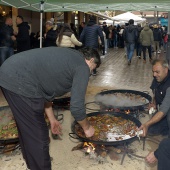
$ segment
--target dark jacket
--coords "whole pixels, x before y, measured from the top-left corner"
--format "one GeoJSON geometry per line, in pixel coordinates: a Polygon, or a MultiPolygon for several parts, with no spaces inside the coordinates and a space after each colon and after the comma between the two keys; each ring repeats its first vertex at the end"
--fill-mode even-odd
{"type": "Polygon", "coordinates": [[[141,43],[140,40],[140,34],[143,28],[140,26],[137,27],[138,35],[136,43],[137,41],[137,43],[141,43]]]}
{"type": "Polygon", "coordinates": [[[80,37],[80,41],[84,44],[85,47],[91,47],[97,49],[98,47],[98,35],[100,38],[103,46],[104,44],[104,38],[101,27],[94,22],[96,21],[89,21],[89,22],[86,27],[85,26],[82,32],[80,37]]]}
{"type": "Polygon", "coordinates": [[[158,83],[154,77],[152,84],[150,88],[151,88],[155,96],[156,103],[157,105],[161,105],[164,98],[165,97],[167,88],[170,87],[170,71],[168,72],[168,76],[160,83],[158,83]]]}
{"type": "Polygon", "coordinates": [[[44,46],[47,47],[52,46],[56,46],[57,32],[55,29],[54,31],[52,27],[48,32],[47,31],[46,37],[44,41],[44,46]]]}
{"type": "Polygon", "coordinates": [[[5,47],[3,46],[8,47],[13,47],[14,43],[12,39],[11,38],[12,34],[13,36],[13,30],[12,26],[9,26],[5,24],[3,24],[0,29],[0,47],[5,47]]]}
{"type": "Polygon", "coordinates": [[[0,86],[13,92],[19,95],[31,98],[43,98],[48,101],[52,101],[56,97],[61,96],[70,91],[71,91],[71,104],[70,109],[72,114],[76,120],[83,120],[86,116],[86,112],[84,103],[85,99],[86,90],[90,74],[90,70],[88,66],[85,61],[83,54],[75,50],[69,48],[51,47],[47,47],[45,48],[39,48],[16,54],[8,59],[3,64],[0,68],[0,86]]]}
{"type": "Polygon", "coordinates": [[[110,34],[109,29],[106,24],[104,27],[103,25],[103,30],[106,35],[106,39],[109,39],[109,32],[110,34]]]}
{"type": "Polygon", "coordinates": [[[126,27],[123,32],[123,37],[125,42],[128,43],[135,43],[138,37],[138,33],[137,29],[134,25],[130,25],[126,27]]]}
{"type": "Polygon", "coordinates": [[[161,32],[158,28],[154,28],[153,31],[154,42],[155,41],[161,41],[162,40],[162,36],[161,32]]]}
{"type": "Polygon", "coordinates": [[[25,51],[30,49],[30,38],[29,33],[30,27],[27,22],[22,22],[21,24],[17,25],[18,27],[18,34],[16,38],[17,42],[17,52],[20,52],[25,51]]]}

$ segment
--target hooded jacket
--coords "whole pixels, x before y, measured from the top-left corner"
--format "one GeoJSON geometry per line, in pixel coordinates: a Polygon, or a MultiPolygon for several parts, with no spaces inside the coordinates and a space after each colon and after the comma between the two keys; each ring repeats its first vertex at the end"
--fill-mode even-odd
{"type": "Polygon", "coordinates": [[[124,29],[123,34],[124,39],[126,43],[135,43],[138,37],[138,33],[137,28],[133,25],[132,24],[128,26],[124,29]]]}
{"type": "Polygon", "coordinates": [[[143,47],[144,46],[148,46],[152,45],[154,40],[153,36],[153,32],[149,27],[148,25],[145,25],[143,29],[140,34],[140,41],[143,47]]]}
{"type": "Polygon", "coordinates": [[[16,38],[17,42],[17,52],[20,52],[25,51],[30,49],[30,38],[29,33],[30,27],[27,22],[22,22],[22,23],[17,25],[18,27],[18,34],[16,38]]]}

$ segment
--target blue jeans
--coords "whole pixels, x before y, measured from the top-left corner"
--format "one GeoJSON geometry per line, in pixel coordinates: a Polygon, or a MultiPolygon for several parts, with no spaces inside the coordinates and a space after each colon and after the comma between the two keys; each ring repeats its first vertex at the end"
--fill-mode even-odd
{"type": "Polygon", "coordinates": [[[142,47],[141,43],[137,42],[136,45],[136,56],[141,56],[142,47]]]}
{"type": "Polygon", "coordinates": [[[114,47],[117,47],[117,33],[114,37],[113,41],[114,47]]]}
{"type": "Polygon", "coordinates": [[[12,55],[14,54],[14,52],[13,48],[9,47],[0,47],[0,67],[2,65],[4,61],[12,55]]]}
{"type": "Polygon", "coordinates": [[[135,43],[126,43],[126,49],[127,53],[128,61],[131,61],[134,51],[135,47],[135,43]]]}

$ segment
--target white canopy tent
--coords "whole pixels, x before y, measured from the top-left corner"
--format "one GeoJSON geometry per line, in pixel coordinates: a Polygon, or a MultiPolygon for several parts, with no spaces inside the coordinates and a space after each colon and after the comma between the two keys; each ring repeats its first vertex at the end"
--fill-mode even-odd
{"type": "Polygon", "coordinates": [[[132,19],[134,20],[135,24],[138,23],[142,23],[146,21],[146,19],[144,18],[142,18],[130,12],[127,12],[113,17],[112,18],[114,21],[124,23],[128,23],[129,20],[132,19]]]}

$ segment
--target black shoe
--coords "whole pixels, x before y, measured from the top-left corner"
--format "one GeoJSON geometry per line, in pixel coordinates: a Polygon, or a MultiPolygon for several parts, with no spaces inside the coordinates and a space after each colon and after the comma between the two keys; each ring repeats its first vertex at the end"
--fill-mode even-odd
{"type": "Polygon", "coordinates": [[[93,71],[91,75],[96,76],[97,75],[97,71],[94,72],[93,71]]]}

